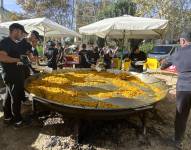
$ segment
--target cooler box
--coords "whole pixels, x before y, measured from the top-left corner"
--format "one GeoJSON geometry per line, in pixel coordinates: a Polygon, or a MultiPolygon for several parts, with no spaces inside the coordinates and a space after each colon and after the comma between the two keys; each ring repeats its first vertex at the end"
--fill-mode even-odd
{"type": "Polygon", "coordinates": [[[158,69],[160,65],[159,61],[155,58],[147,58],[146,67],[148,69],[154,70],[158,69]]]}
{"type": "Polygon", "coordinates": [[[112,68],[119,69],[121,68],[121,59],[119,58],[113,58],[112,61],[112,68]]]}
{"type": "Polygon", "coordinates": [[[123,63],[123,68],[122,66],[123,70],[128,71],[131,65],[131,60],[124,60],[123,63]]]}

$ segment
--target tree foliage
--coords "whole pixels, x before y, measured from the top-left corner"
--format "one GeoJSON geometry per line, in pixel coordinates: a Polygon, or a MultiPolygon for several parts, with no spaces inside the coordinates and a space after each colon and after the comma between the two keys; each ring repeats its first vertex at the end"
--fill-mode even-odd
{"type": "Polygon", "coordinates": [[[25,17],[20,14],[13,12],[9,12],[8,17],[9,15],[10,20],[15,21],[25,19],[25,17]]]}
{"type": "Polygon", "coordinates": [[[172,41],[177,38],[178,38],[179,34],[186,28],[190,28],[191,30],[191,0],[116,0],[110,5],[109,5],[104,9],[100,10],[98,14],[97,13],[98,20],[106,18],[111,17],[121,16],[125,14],[134,15],[143,17],[147,17],[165,19],[169,20],[169,26],[166,38],[171,40],[172,41]]]}
{"type": "Polygon", "coordinates": [[[96,21],[96,15],[101,8],[104,9],[103,5],[102,0],[77,0],[76,3],[77,7],[76,8],[76,24],[77,28],[81,27],[96,21]]]}
{"type": "Polygon", "coordinates": [[[73,16],[74,12],[73,7],[73,0],[26,0],[17,0],[17,3],[20,4],[26,13],[27,16],[36,17],[43,17],[45,16],[58,23],[66,26],[70,28],[73,28],[73,16]]]}
{"type": "Polygon", "coordinates": [[[99,13],[97,15],[97,19],[100,20],[105,18],[109,18],[114,17],[125,15],[134,15],[136,12],[136,4],[130,0],[119,0],[115,1],[111,4],[109,5],[105,8],[99,11],[99,13]]]}
{"type": "Polygon", "coordinates": [[[133,0],[134,3],[136,3],[137,7],[136,15],[139,16],[153,17],[162,19],[166,19],[169,20],[168,37],[168,39],[174,40],[173,39],[178,37],[178,36],[183,30],[191,25],[191,0],[151,0],[147,1],[143,0],[133,0]]]}
{"type": "MultiPolygon", "coordinates": [[[[172,40],[178,37],[184,28],[191,27],[191,0],[17,0],[18,4],[20,4],[26,13],[27,16],[38,17],[46,16],[52,20],[70,28],[74,28],[75,24],[77,28],[105,18],[121,16],[126,14],[129,15],[133,15],[145,17],[151,17],[169,20],[168,37],[167,38],[172,40]]],[[[13,14],[13,18],[17,18],[14,16],[13,14]]]]}
{"type": "Polygon", "coordinates": [[[142,43],[139,48],[139,49],[147,54],[151,52],[153,52],[154,45],[153,42],[144,42],[146,43],[142,43]]]}

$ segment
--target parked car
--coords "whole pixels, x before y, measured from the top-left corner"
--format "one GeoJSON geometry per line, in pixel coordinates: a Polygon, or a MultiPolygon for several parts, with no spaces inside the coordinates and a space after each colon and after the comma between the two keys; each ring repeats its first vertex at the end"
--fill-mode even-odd
{"type": "Polygon", "coordinates": [[[148,54],[148,58],[155,58],[160,61],[161,60],[166,58],[174,53],[175,51],[179,46],[178,44],[174,44],[170,45],[156,45],[153,50],[153,51],[148,54]]]}

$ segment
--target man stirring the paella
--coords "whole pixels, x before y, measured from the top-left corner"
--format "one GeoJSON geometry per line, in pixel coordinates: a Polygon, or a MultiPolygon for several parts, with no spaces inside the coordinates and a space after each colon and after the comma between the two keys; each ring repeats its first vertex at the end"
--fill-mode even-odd
{"type": "Polygon", "coordinates": [[[174,140],[176,148],[181,149],[183,149],[183,142],[184,134],[186,129],[186,125],[188,118],[191,106],[191,57],[191,32],[184,32],[181,34],[180,41],[180,48],[177,49],[175,53],[164,61],[162,61],[162,65],[161,69],[164,69],[168,67],[172,64],[176,66],[178,73],[178,78],[176,90],[176,109],[175,128],[175,136],[174,140]]]}
{"type": "Polygon", "coordinates": [[[21,102],[23,97],[24,89],[24,77],[22,64],[20,59],[22,55],[26,55],[26,51],[23,51],[20,46],[19,43],[23,36],[23,33],[27,33],[26,32],[23,26],[17,23],[13,23],[15,24],[10,25],[9,29],[10,31],[9,37],[8,37],[4,39],[0,42],[0,60],[3,70],[2,75],[4,82],[6,86],[6,95],[4,99],[3,105],[4,117],[4,123],[8,125],[14,123],[14,127],[18,128],[24,126],[26,122],[23,119],[21,115],[21,102]]]}

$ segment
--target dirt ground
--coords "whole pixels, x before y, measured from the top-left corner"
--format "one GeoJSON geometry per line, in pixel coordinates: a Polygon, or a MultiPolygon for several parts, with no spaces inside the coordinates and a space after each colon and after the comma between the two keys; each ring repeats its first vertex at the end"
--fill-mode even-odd
{"type": "MultiPolygon", "coordinates": [[[[41,118],[41,121],[38,122],[34,120],[31,126],[23,129],[19,129],[15,130],[12,126],[6,127],[3,124],[3,118],[2,107],[0,107],[0,150],[61,150],[65,149],[74,150],[95,150],[93,149],[102,150],[174,150],[171,141],[170,141],[173,136],[174,132],[175,101],[175,87],[176,77],[169,76],[163,75],[155,75],[155,76],[168,81],[167,83],[173,86],[168,97],[157,106],[157,115],[153,115],[153,113],[148,113],[147,124],[147,133],[145,136],[136,130],[129,122],[134,122],[138,124],[139,120],[135,117],[131,117],[126,120],[103,122],[96,121],[88,129],[87,127],[86,135],[82,143],[83,144],[77,144],[74,139],[74,123],[70,120],[63,119],[60,115],[53,115],[49,118],[41,118]]],[[[191,115],[188,122],[188,124],[185,139],[186,150],[191,150],[191,115]]],[[[24,106],[24,114],[29,114],[32,109],[28,106],[24,106]]]]}

